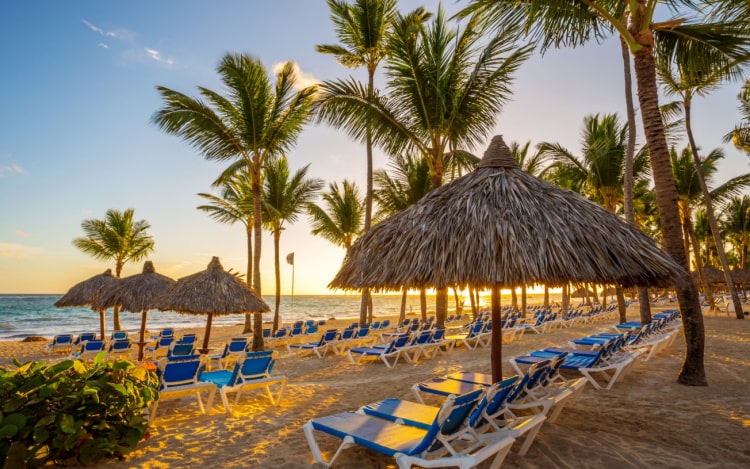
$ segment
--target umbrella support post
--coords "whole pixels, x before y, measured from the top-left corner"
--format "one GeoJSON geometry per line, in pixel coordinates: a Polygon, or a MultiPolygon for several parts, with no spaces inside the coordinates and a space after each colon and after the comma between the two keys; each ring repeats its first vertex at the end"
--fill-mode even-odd
{"type": "Polygon", "coordinates": [[[138,361],[142,361],[143,359],[145,343],[145,335],[147,319],[148,311],[145,309],[142,313],[142,318],[141,322],[139,342],[138,361]]]}
{"type": "Polygon", "coordinates": [[[208,354],[208,347],[212,323],[213,314],[209,313],[207,317],[206,329],[204,335],[203,345],[200,351],[203,354],[208,354]]]}
{"type": "Polygon", "coordinates": [[[502,333],[501,322],[502,316],[501,309],[500,286],[494,283],[491,289],[491,321],[492,325],[491,334],[491,370],[493,382],[498,382],[502,380],[502,333]]]}

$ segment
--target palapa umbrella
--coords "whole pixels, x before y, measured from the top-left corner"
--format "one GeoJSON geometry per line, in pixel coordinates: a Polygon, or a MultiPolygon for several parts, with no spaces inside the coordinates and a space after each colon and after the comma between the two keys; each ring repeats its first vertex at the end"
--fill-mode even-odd
{"type": "Polygon", "coordinates": [[[145,261],[142,272],[122,279],[114,285],[104,288],[94,301],[94,306],[104,308],[116,306],[120,306],[122,310],[142,314],[139,336],[139,346],[138,361],[142,360],[145,343],[145,335],[148,310],[155,308],[155,300],[170,287],[175,284],[175,280],[155,272],[154,266],[151,261],[145,261]]]}
{"type": "MultiPolygon", "coordinates": [[[[118,279],[112,275],[111,268],[107,270],[75,285],[53,305],[57,307],[74,307],[91,306],[98,293],[103,288],[117,283],[118,279]]],[[[106,308],[92,308],[93,310],[99,312],[100,320],[101,337],[104,339],[106,330],[105,323],[105,312],[106,308]]]]}
{"type": "MultiPolygon", "coordinates": [[[[705,266],[703,269],[703,273],[706,280],[709,284],[713,285],[726,284],[724,276],[723,271],[713,267],[709,266],[705,266]]],[[[698,271],[692,271],[691,274],[695,282],[699,282],[700,280],[698,271]]]]}
{"type": "Polygon", "coordinates": [[[577,289],[569,295],[574,298],[578,298],[591,297],[595,294],[591,291],[582,287],[577,289]]]}
{"type": "Polygon", "coordinates": [[[750,271],[743,269],[739,268],[735,268],[731,270],[731,276],[736,284],[743,284],[750,283],[750,271]]]}
{"type": "Polygon", "coordinates": [[[214,315],[221,315],[260,312],[267,312],[271,309],[258,294],[250,287],[223,269],[218,257],[213,257],[206,270],[194,274],[181,279],[157,301],[159,310],[173,310],[180,313],[193,314],[208,314],[203,344],[202,353],[207,353],[212,320],[214,315]]]}
{"type": "MultiPolygon", "coordinates": [[[[495,325],[500,325],[500,288],[532,284],[597,283],[619,284],[625,286],[667,284],[686,272],[668,254],[658,248],[653,240],[615,215],[571,191],[563,190],[520,170],[501,137],[495,136],[476,170],[432,191],[415,204],[373,227],[352,246],[341,268],[329,286],[335,288],[396,290],[429,286],[440,288],[457,285],[492,289],[492,318],[495,325]]],[[[491,358],[493,379],[501,378],[501,328],[493,326],[491,358]]]]}

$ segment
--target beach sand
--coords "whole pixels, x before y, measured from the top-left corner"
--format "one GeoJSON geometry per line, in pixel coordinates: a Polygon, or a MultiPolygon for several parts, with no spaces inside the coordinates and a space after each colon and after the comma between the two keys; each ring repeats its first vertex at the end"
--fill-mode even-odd
{"type": "MultiPolygon", "coordinates": [[[[608,392],[588,386],[575,406],[566,407],[555,424],[545,423],[528,453],[523,457],[511,452],[502,466],[506,468],[659,468],[750,467],[750,321],[725,317],[706,316],[705,363],[709,387],[686,387],[675,383],[685,351],[681,334],[671,347],[631,371],[608,392]]],[[[354,366],[341,356],[294,358],[282,349],[273,374],[286,376],[289,382],[279,407],[271,406],[263,390],[250,391],[240,402],[237,418],[220,413],[218,398],[210,415],[201,415],[194,399],[168,400],[161,404],[148,438],[123,460],[100,462],[99,467],[120,468],[212,467],[233,468],[275,468],[286,469],[315,467],[301,427],[308,419],[354,409],[364,404],[391,397],[415,400],[409,387],[422,379],[460,370],[489,372],[489,349],[456,349],[415,365],[399,362],[394,369],[388,369],[380,362],[354,366]]],[[[521,340],[503,346],[504,373],[513,374],[507,359],[547,346],[565,346],[568,340],[600,331],[612,331],[613,320],[561,330],[541,335],[525,334],[521,340]]],[[[335,468],[395,468],[394,460],[354,446],[340,455],[335,468]]],[[[0,342],[0,366],[9,367],[14,356],[24,361],[47,358],[46,343],[0,342]]],[[[211,343],[217,347],[241,332],[241,326],[214,328],[211,343]]],[[[327,458],[338,447],[338,440],[321,435],[319,441],[327,458]]],[[[636,319],[637,310],[630,308],[629,319],[636,319]]]]}

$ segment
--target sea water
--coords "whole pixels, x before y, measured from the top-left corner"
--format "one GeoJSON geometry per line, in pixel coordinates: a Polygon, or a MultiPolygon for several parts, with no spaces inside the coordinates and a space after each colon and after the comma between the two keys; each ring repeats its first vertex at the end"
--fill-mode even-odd
{"type": "MultiPolygon", "coordinates": [[[[86,307],[55,308],[54,303],[63,295],[34,295],[12,294],[0,296],[0,340],[19,340],[32,335],[50,338],[57,334],[91,331],[99,332],[99,314],[86,307]]],[[[361,296],[357,294],[340,295],[309,295],[281,296],[280,312],[282,323],[289,324],[297,320],[359,318],[361,296]]],[[[147,325],[148,330],[157,330],[163,327],[185,328],[206,326],[206,315],[181,314],[171,311],[164,312],[156,310],[148,312],[147,325]]],[[[373,295],[373,309],[375,317],[398,315],[401,307],[401,295],[373,295]]],[[[141,314],[120,312],[120,321],[123,329],[133,333],[140,329],[141,314]]],[[[235,325],[244,323],[244,314],[214,316],[213,325],[235,325]]],[[[406,313],[418,313],[420,309],[419,295],[408,295],[406,306],[406,313]]],[[[264,322],[272,322],[275,303],[273,295],[264,298],[271,308],[271,312],[262,314],[264,322]]],[[[106,312],[106,329],[108,335],[112,330],[112,308],[106,312]]],[[[428,295],[428,310],[434,311],[434,296],[428,295]]],[[[455,307],[451,298],[449,309],[455,307]]]]}

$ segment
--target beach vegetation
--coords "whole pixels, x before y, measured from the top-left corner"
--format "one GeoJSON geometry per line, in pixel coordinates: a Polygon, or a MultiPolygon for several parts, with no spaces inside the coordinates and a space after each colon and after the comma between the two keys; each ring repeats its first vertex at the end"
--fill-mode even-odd
{"type": "Polygon", "coordinates": [[[275,290],[275,304],[273,324],[273,331],[278,330],[280,319],[281,287],[280,264],[280,239],[285,223],[295,223],[311,202],[324,183],[321,179],[307,177],[309,164],[291,174],[285,156],[268,160],[266,164],[263,192],[263,202],[264,224],[273,236],[274,244],[275,290]]]}
{"type": "Polygon", "coordinates": [[[721,224],[722,230],[722,235],[731,243],[734,248],[734,256],[737,260],[737,266],[742,269],[747,269],[748,265],[748,247],[750,243],[750,196],[744,195],[731,197],[725,206],[723,212],[724,216],[721,224]]]}
{"type": "Polygon", "coordinates": [[[736,125],[734,129],[724,137],[724,143],[732,142],[735,147],[745,152],[750,156],[750,79],[748,79],[743,86],[737,97],[740,103],[739,108],[742,117],[742,121],[736,125]]]}
{"type": "MultiPolygon", "coordinates": [[[[309,118],[311,105],[317,87],[313,85],[299,90],[295,64],[290,61],[282,65],[275,81],[271,81],[266,69],[260,60],[249,55],[228,53],[220,61],[217,70],[226,91],[225,95],[204,87],[199,87],[200,98],[194,98],[163,86],[157,87],[164,105],[152,115],[152,122],[166,132],[180,137],[199,151],[206,159],[232,163],[237,169],[245,172],[251,184],[253,199],[253,253],[252,286],[258,294],[262,295],[260,266],[262,243],[262,185],[264,166],[267,160],[287,153],[295,144],[309,118]]],[[[253,350],[263,350],[262,313],[255,313],[253,319],[253,350]]],[[[250,323],[244,327],[249,331],[250,323]]]]}
{"type": "MultiPolygon", "coordinates": [[[[134,209],[130,208],[123,211],[111,209],[106,212],[104,219],[87,219],[80,224],[86,236],[72,240],[75,247],[97,259],[115,262],[115,277],[120,279],[123,266],[130,261],[138,262],[146,257],[154,251],[154,239],[147,233],[151,226],[146,220],[134,221],[134,209]]],[[[113,329],[117,331],[121,330],[119,315],[119,307],[115,307],[113,315],[113,329]]]]}
{"type": "Polygon", "coordinates": [[[358,188],[354,182],[344,180],[341,186],[336,182],[329,183],[329,191],[322,193],[323,206],[314,203],[308,204],[308,210],[311,220],[311,234],[322,237],[337,246],[343,247],[348,252],[356,238],[363,233],[363,222],[365,205],[358,188]]]}
{"type": "Polygon", "coordinates": [[[92,365],[79,360],[68,360],[49,365],[43,361],[23,363],[15,362],[16,369],[0,369],[0,464],[7,468],[37,467],[50,463],[61,465],[79,464],[89,465],[105,459],[127,455],[141,440],[147,437],[148,423],[143,410],[158,398],[158,380],[155,373],[125,360],[106,361],[102,352],[92,365]]]}

